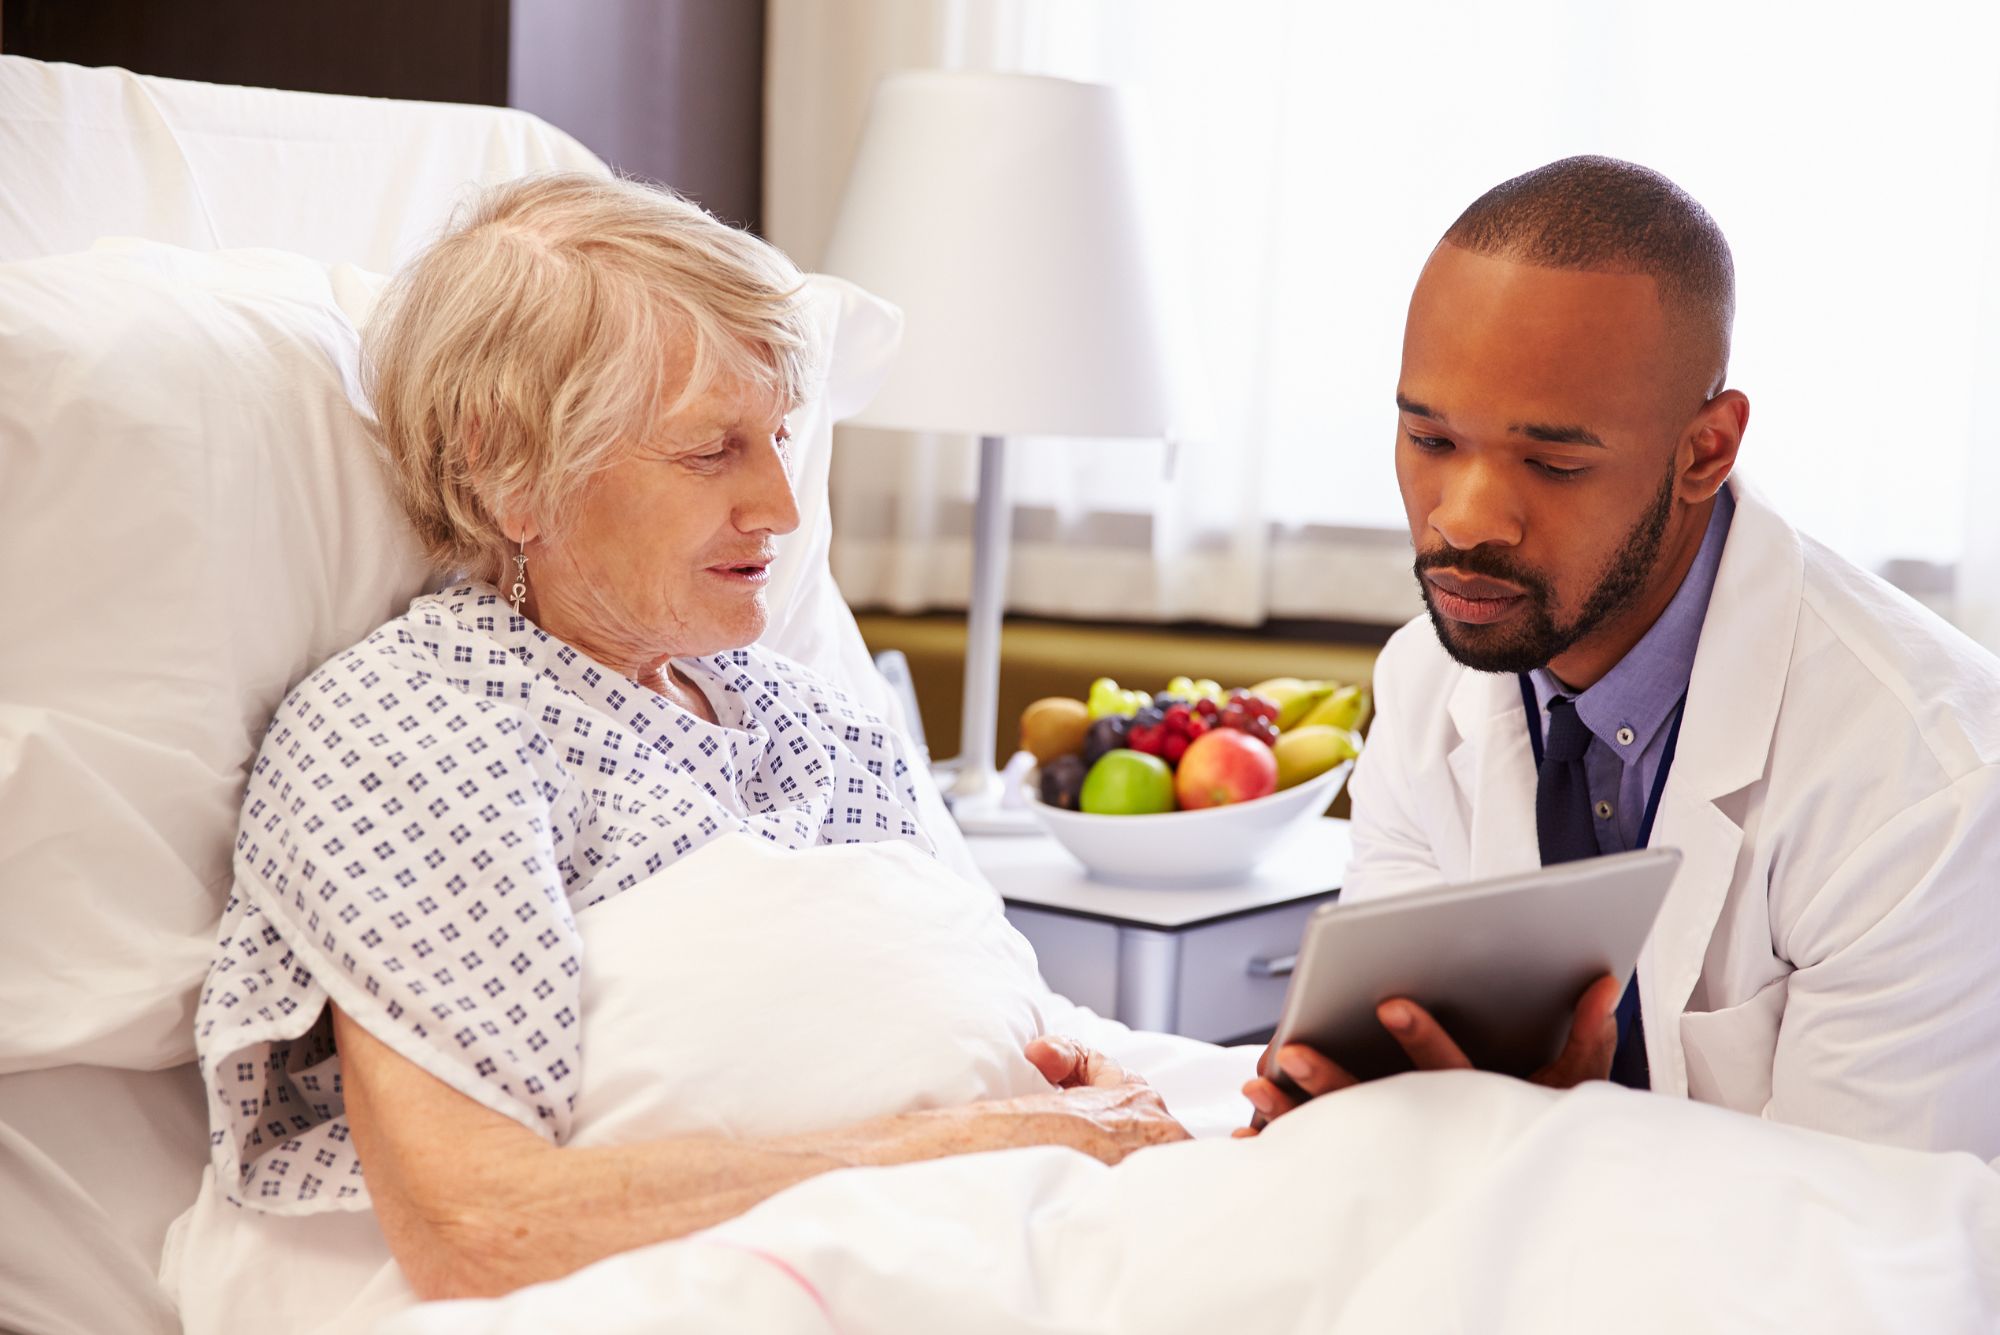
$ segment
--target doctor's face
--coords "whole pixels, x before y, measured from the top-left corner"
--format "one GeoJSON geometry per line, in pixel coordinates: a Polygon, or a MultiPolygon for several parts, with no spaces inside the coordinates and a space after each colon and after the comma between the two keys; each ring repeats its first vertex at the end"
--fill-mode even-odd
{"type": "Polygon", "coordinates": [[[1398,392],[1397,474],[1415,549],[1417,578],[1440,641],[1456,660],[1481,671],[1516,672],[1547,665],[1572,684],[1587,685],[1635,642],[1673,594],[1664,569],[1699,540],[1683,496],[1681,441],[1692,417],[1704,409],[1704,386],[1688,383],[1652,278],[1646,276],[1540,268],[1444,245],[1434,251],[1417,284],[1408,316],[1398,392]]]}

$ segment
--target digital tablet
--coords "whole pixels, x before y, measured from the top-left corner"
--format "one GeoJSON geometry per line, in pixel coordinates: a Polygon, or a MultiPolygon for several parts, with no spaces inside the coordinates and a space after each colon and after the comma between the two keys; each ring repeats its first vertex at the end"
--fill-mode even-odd
{"type": "Polygon", "coordinates": [[[1358,1078],[1369,1079],[1409,1070],[1413,1064],[1375,1015],[1381,1001],[1406,997],[1429,1010],[1477,1068],[1527,1077],[1556,1059],[1565,1043],[1576,1003],[1594,980],[1608,973],[1627,983],[1680,861],[1679,851],[1661,847],[1581,860],[1518,875],[1318,909],[1306,925],[1280,1023],[1262,1062],[1262,1073],[1290,1088],[1274,1063],[1277,1049],[1294,1041],[1313,1047],[1358,1078]]]}

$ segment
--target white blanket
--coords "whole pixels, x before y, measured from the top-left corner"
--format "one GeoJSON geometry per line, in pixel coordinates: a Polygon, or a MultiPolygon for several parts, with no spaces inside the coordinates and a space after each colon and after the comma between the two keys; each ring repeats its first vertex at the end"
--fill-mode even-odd
{"type": "MultiPolygon", "coordinates": [[[[1234,1091],[1250,1070],[1250,1056],[1164,1036],[1133,1035],[1051,995],[1038,976],[1032,950],[1004,919],[998,898],[907,844],[850,845],[791,850],[746,834],[730,834],[576,916],[581,948],[581,1079],[569,1145],[609,1145],[677,1135],[775,1136],[831,1129],[882,1115],[1046,1090],[1047,1084],[1022,1055],[1027,1040],[1057,1024],[1114,1043],[1182,1085],[1214,1092],[1200,1122],[1216,1132],[1241,1121],[1247,1108],[1234,1091]]],[[[359,1331],[415,1302],[370,1212],[284,1217],[234,1206],[217,1190],[211,1168],[195,1206],[173,1227],[161,1274],[190,1335],[276,1335],[359,1331]]]]}
{"type": "MultiPolygon", "coordinates": [[[[640,1250],[494,1303],[413,1304],[368,1215],[276,1218],[219,1204],[211,1188],[182,1224],[167,1261],[190,1333],[379,1329],[386,1335],[503,1331],[1216,1331],[1683,1331],[1691,1329],[1990,1330],[2000,1319],[2000,1179],[1977,1160],[1868,1147],[1679,1101],[1596,1086],[1559,1096],[1495,1076],[1406,1076],[1311,1105],[1250,1143],[1215,1138],[1142,1152],[1114,1170],[1067,1150],[1023,1150],[819,1177],[695,1238],[640,1250]]],[[[775,1135],[911,1108],[1017,1093],[1040,1084],[1018,1049],[1038,1029],[1069,1031],[1148,1073],[1191,1130],[1218,1137],[1248,1111],[1235,1092],[1255,1054],[1128,1031],[1050,996],[993,898],[911,850],[885,845],[791,853],[732,836],[585,914],[584,1086],[575,1139],[595,1144],[698,1131],[775,1135]]]]}
{"type": "Polygon", "coordinates": [[[1113,1170],[1062,1150],[1017,1151],[887,1169],[846,1171],[803,1184],[705,1235],[628,1254],[500,1301],[428,1305],[384,1326],[381,1335],[586,1331],[601,1335],[705,1331],[1036,1332],[1477,1332],[1904,1331],[1926,1335],[2000,1327],[2000,1181],[1977,1159],[1871,1147],[1707,1107],[1597,1084],[1560,1096],[1496,1076],[1460,1073],[1396,1078],[1311,1105],[1253,1142],[1205,1141],[1144,1151],[1113,1170]]]}

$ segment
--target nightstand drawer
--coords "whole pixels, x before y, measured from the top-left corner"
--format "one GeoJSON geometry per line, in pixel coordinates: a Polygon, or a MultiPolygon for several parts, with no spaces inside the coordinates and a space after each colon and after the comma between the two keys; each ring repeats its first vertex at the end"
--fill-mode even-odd
{"type": "Polygon", "coordinates": [[[1117,1018],[1117,990],[1120,929],[1114,925],[1061,914],[1010,906],[1006,912],[1007,919],[1033,946],[1041,974],[1050,987],[1072,1001],[1107,1017],[1117,1018]]]}
{"type": "Polygon", "coordinates": [[[1196,889],[1131,886],[1094,880],[1050,837],[982,836],[967,841],[982,874],[1002,895],[1008,918],[1035,948],[1043,974],[1055,991],[1135,1029],[1182,1034],[1209,1041],[1228,1041],[1275,1027],[1289,982],[1285,973],[1252,973],[1252,963],[1293,956],[1313,909],[1335,898],[1352,851],[1347,821],[1330,819],[1310,823],[1241,883],[1196,889]]]}
{"type": "Polygon", "coordinates": [[[1177,1032],[1211,1042],[1222,1042],[1276,1026],[1289,982],[1289,973],[1260,976],[1252,971],[1253,964],[1291,956],[1298,950],[1305,923],[1324,898],[1279,906],[1269,910],[1182,931],[1174,1026],[1177,1032]]]}

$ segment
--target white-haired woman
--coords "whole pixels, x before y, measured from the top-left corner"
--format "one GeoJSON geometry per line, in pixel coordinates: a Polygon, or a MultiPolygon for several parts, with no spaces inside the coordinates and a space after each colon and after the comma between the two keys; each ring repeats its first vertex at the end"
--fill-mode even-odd
{"type": "Polygon", "coordinates": [[[758,645],[773,538],[796,526],[784,424],[809,375],[798,272],[776,251],[669,194],[625,181],[558,175],[497,188],[393,282],[369,331],[372,400],[403,503],[439,569],[467,574],[319,668],[280,705],[255,764],[241,816],[234,888],[196,1023],[220,1190],[243,1207],[280,1214],[369,1209],[420,1296],[494,1294],[726,1219],[785,1186],[826,1170],[1031,1143],[1070,1144],[1106,1159],[1183,1134],[1147,1087],[1067,1042],[1036,1040],[1028,1055],[1053,1083],[1047,1095],[891,1118],[786,1142],[686,1139],[619,1148],[563,1149],[581,1063],[575,915],[728,831],[756,831],[793,848],[834,841],[902,840],[930,852],[904,740],[829,684],[758,645]]]}

